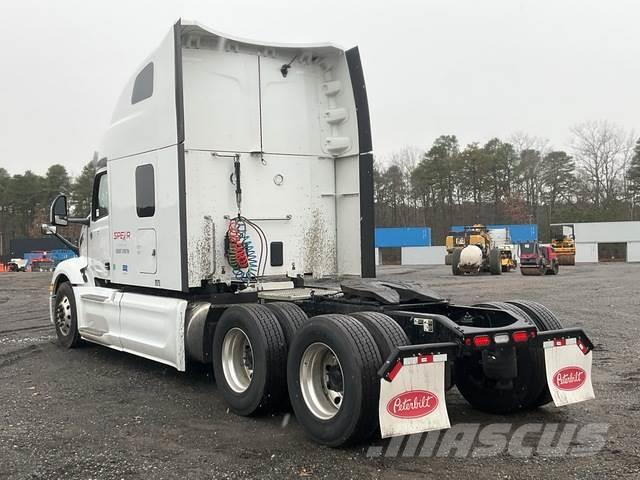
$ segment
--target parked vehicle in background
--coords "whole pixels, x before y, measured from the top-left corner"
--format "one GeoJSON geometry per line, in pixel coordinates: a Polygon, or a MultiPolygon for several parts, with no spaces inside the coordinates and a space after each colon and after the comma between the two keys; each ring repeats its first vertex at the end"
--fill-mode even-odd
{"type": "Polygon", "coordinates": [[[452,261],[453,253],[455,248],[463,248],[465,244],[464,235],[464,231],[450,231],[445,240],[446,253],[445,258],[445,265],[451,265],[452,261]]]}
{"type": "Polygon", "coordinates": [[[575,230],[573,224],[551,224],[551,244],[557,256],[559,265],[575,265],[576,246],[575,243],[575,230]]]}
{"type": "Polygon", "coordinates": [[[528,242],[520,245],[520,270],[523,275],[557,275],[559,271],[559,263],[558,258],[553,248],[549,245],[543,245],[537,242],[528,242]]]}
{"type": "Polygon", "coordinates": [[[462,243],[458,242],[453,250],[452,257],[452,271],[453,275],[471,274],[476,274],[480,272],[489,272],[493,275],[498,275],[502,273],[502,263],[501,250],[494,243],[488,230],[484,224],[476,224],[464,227],[462,239],[462,243]]]}
{"type": "Polygon", "coordinates": [[[17,272],[24,272],[27,264],[27,260],[20,258],[12,258],[7,264],[7,269],[8,271],[17,272]]]}

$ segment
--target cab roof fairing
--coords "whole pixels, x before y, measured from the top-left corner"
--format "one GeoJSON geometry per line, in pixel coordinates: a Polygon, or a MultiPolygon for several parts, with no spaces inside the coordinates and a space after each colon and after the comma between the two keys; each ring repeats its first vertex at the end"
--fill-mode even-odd
{"type": "Polygon", "coordinates": [[[325,55],[329,54],[344,53],[345,49],[338,45],[331,42],[321,43],[299,43],[301,44],[259,41],[247,39],[223,33],[219,31],[195,21],[181,19],[179,23],[184,46],[186,45],[183,41],[191,35],[215,38],[218,42],[221,38],[224,42],[221,47],[225,48],[227,43],[234,43],[240,46],[252,47],[257,51],[268,49],[276,49],[294,51],[298,51],[313,50],[315,54],[325,55]]]}

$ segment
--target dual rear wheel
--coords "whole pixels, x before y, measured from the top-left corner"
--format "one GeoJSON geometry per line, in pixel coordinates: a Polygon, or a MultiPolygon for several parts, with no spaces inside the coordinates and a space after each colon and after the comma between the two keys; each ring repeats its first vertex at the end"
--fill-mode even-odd
{"type": "Polygon", "coordinates": [[[280,303],[263,305],[239,305],[231,307],[222,315],[216,328],[213,344],[215,375],[223,396],[232,411],[242,415],[285,409],[289,404],[308,435],[321,444],[336,446],[360,441],[369,437],[377,429],[379,385],[377,370],[395,347],[409,343],[407,336],[397,323],[384,314],[371,312],[355,314],[351,316],[338,314],[322,315],[308,319],[302,310],[294,304],[280,303]]]}

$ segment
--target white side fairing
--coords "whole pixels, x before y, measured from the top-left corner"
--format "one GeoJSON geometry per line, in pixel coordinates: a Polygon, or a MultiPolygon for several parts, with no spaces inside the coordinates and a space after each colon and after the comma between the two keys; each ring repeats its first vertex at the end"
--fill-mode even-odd
{"type": "Polygon", "coordinates": [[[110,280],[114,283],[172,290],[183,290],[181,263],[178,132],[176,106],[175,36],[173,29],[164,39],[155,52],[146,59],[125,87],[114,111],[112,122],[100,149],[100,155],[106,157],[110,189],[110,255],[111,259],[110,280]]]}
{"type": "Polygon", "coordinates": [[[100,155],[106,157],[108,161],[149,151],[166,148],[177,143],[177,125],[175,91],[175,66],[174,33],[172,29],[165,37],[157,49],[144,61],[125,86],[114,110],[111,123],[106,133],[99,151],[100,155]],[[138,87],[151,88],[140,95],[133,95],[138,80],[138,87]],[[149,77],[144,68],[153,65],[150,77],[152,84],[148,83],[149,77]],[[143,98],[149,93],[149,97],[143,98]]]}

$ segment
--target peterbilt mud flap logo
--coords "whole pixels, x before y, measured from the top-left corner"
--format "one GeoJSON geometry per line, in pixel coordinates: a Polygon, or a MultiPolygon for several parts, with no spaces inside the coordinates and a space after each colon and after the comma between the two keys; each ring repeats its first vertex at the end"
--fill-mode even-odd
{"type": "Polygon", "coordinates": [[[450,428],[450,424],[444,394],[444,384],[446,355],[427,355],[423,356],[408,358],[398,362],[394,368],[391,382],[381,379],[380,390],[379,417],[381,433],[383,438],[392,436],[405,435],[435,430],[450,428]]]}
{"type": "Polygon", "coordinates": [[[592,352],[587,350],[583,344],[576,338],[569,338],[565,339],[557,339],[544,342],[545,364],[548,387],[555,405],[562,406],[595,398],[591,379],[592,357],[592,352]]]}
{"type": "Polygon", "coordinates": [[[553,377],[553,383],[558,389],[568,391],[575,390],[581,387],[585,383],[587,376],[586,372],[582,368],[575,366],[563,367],[555,373],[553,377]]]}
{"type": "Polygon", "coordinates": [[[423,417],[433,412],[437,407],[439,402],[437,396],[431,392],[424,390],[411,390],[399,394],[393,397],[387,404],[387,411],[394,417],[406,419],[413,419],[423,417]]]}

